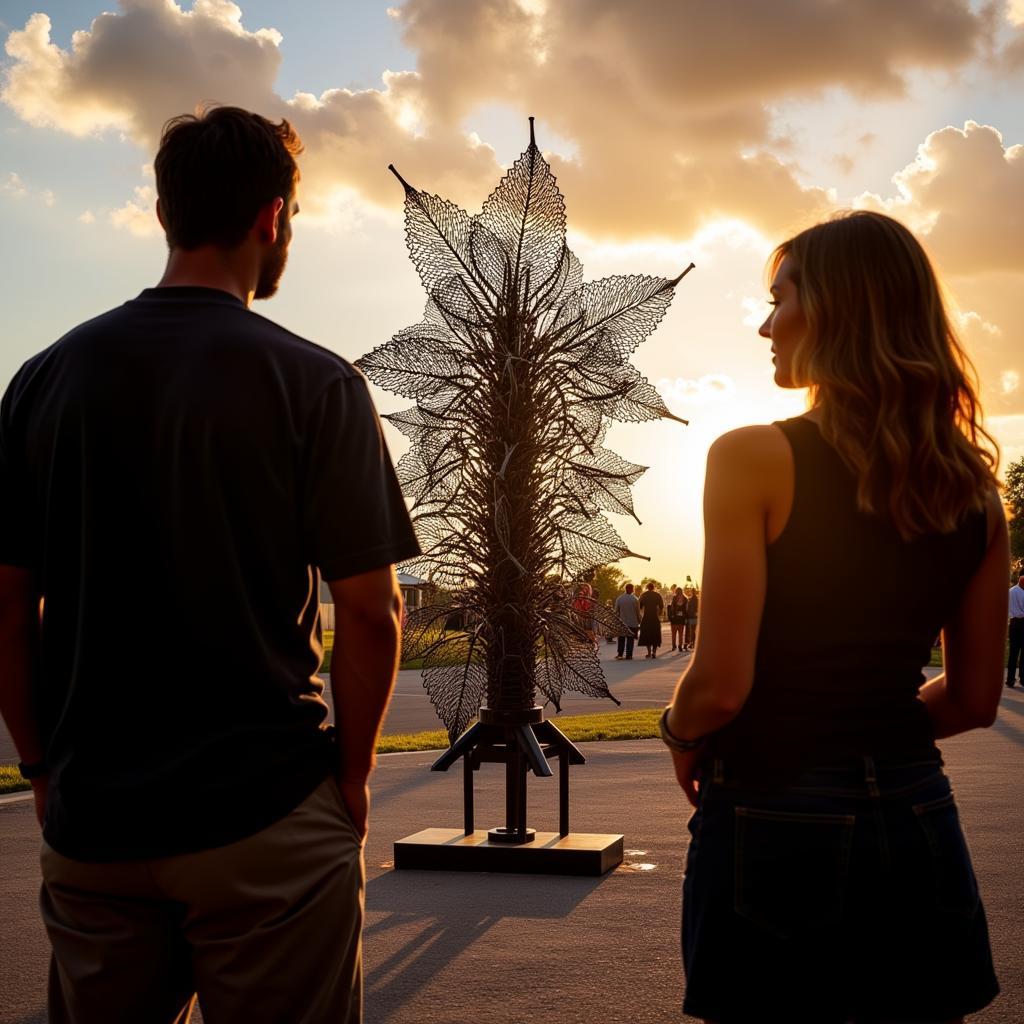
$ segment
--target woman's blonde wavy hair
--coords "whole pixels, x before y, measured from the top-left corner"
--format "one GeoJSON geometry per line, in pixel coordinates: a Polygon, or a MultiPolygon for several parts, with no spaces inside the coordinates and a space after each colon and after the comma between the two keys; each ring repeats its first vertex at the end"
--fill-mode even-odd
{"type": "Polygon", "coordinates": [[[795,265],[794,280],[808,329],[793,355],[793,380],[810,388],[812,405],[820,409],[820,430],[855,475],[860,509],[888,517],[905,541],[927,533],[950,533],[969,511],[983,509],[987,492],[996,485],[997,445],[983,427],[974,371],[950,321],[937,277],[925,251],[910,231],[896,220],[872,211],[845,212],[806,230],[776,247],[769,265],[773,274],[788,255],[795,265]]]}

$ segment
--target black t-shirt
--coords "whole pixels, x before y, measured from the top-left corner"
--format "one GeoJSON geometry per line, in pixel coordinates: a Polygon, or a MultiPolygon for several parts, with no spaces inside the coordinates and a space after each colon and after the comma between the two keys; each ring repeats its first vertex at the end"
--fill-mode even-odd
{"type": "Polygon", "coordinates": [[[418,547],[364,379],[347,361],[290,333],[219,290],[183,287],[145,290],[137,299],[80,326],[26,364],[13,379],[0,408],[0,563],[30,568],[45,602],[33,696],[52,771],[45,837],[58,852],[84,860],[132,859],[209,848],[253,834],[288,813],[326,777],[334,753],[326,736],[320,665],[319,578],[342,579],[414,556],[418,547]]]}

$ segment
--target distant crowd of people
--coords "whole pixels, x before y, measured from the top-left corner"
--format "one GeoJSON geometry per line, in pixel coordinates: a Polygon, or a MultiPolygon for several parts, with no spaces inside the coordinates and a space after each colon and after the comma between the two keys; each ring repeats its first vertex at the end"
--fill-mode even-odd
{"type": "MultiPolygon", "coordinates": [[[[634,647],[637,643],[646,649],[645,658],[655,658],[662,643],[662,621],[670,625],[671,651],[690,651],[694,649],[699,611],[699,588],[687,576],[687,583],[682,587],[672,584],[670,591],[658,590],[655,581],[647,581],[640,590],[632,583],[624,584],[622,591],[615,599],[605,599],[605,606],[613,611],[618,620],[617,633],[605,633],[606,642],[618,644],[616,660],[632,660],[634,647]]],[[[573,606],[576,615],[595,645],[599,645],[602,626],[594,611],[602,603],[599,591],[589,583],[583,583],[578,586],[573,606]]]]}

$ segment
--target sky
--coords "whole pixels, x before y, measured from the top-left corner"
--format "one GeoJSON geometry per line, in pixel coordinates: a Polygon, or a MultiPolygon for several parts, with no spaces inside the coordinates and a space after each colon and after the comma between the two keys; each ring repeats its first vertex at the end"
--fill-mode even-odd
{"type": "MultiPolygon", "coordinates": [[[[622,563],[630,578],[653,575],[667,584],[701,573],[701,493],[707,448],[726,429],[800,414],[807,396],[774,388],[768,344],[756,332],[768,309],[764,264],[775,244],[838,208],[865,207],[887,211],[917,231],[943,276],[967,350],[977,368],[988,428],[1002,447],[1003,466],[1024,450],[1024,0],[774,0],[689,0],[438,0],[257,2],[122,0],[106,12],[99,0],[2,0],[0,15],[0,214],[8,243],[0,250],[0,386],[26,359],[81,321],[116,305],[158,281],[167,252],[155,218],[152,161],[163,121],[206,102],[232,103],[292,121],[305,141],[299,216],[282,289],[256,310],[353,360],[420,319],[425,298],[403,242],[401,189],[386,168],[392,162],[412,184],[476,211],[528,141],[528,114],[536,117],[537,139],[566,197],[570,245],[583,262],[585,280],[634,272],[672,277],[694,262],[661,326],[632,359],[689,427],[668,421],[613,426],[607,445],[627,459],[651,467],[633,489],[640,524],[613,516],[627,547],[652,559],[622,563]]],[[[374,390],[382,413],[406,407],[407,400],[374,390]]],[[[385,427],[396,462],[405,440],[385,427]]]]}

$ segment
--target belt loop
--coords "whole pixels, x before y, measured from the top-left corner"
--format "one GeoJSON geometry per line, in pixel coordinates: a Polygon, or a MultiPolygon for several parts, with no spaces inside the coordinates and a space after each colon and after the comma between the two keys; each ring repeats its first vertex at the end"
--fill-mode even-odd
{"type": "Polygon", "coordinates": [[[724,783],[724,766],[721,758],[716,758],[713,760],[712,773],[712,782],[719,785],[724,783]]]}

